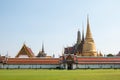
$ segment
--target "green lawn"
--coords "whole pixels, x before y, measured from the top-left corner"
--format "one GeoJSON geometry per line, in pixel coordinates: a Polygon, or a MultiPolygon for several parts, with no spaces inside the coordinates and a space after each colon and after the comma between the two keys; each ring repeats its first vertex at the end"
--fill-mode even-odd
{"type": "Polygon", "coordinates": [[[92,70],[36,70],[32,69],[34,70],[27,69],[29,70],[25,69],[27,70],[22,69],[24,70],[0,70],[0,80],[120,80],[120,69],[115,70],[113,69],[104,69],[102,70],[103,69],[98,70],[100,69],[92,70]]]}

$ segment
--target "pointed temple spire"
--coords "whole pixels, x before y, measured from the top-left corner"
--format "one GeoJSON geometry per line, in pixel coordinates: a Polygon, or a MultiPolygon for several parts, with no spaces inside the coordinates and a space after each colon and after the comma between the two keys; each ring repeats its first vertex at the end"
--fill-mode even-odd
{"type": "Polygon", "coordinates": [[[89,21],[89,17],[87,15],[87,30],[86,35],[86,39],[92,38],[92,34],[91,33],[89,21]]]}
{"type": "Polygon", "coordinates": [[[47,54],[45,53],[44,48],[44,43],[42,43],[42,50],[40,51],[39,52],[37,56],[35,57],[46,57],[47,54]]]}
{"type": "Polygon", "coordinates": [[[42,52],[44,52],[44,43],[42,43],[42,52]]]}
{"type": "Polygon", "coordinates": [[[81,35],[79,30],[78,29],[77,36],[77,44],[80,44],[81,42],[81,35]]]}
{"type": "Polygon", "coordinates": [[[84,43],[84,27],[82,23],[82,40],[84,43]]]}

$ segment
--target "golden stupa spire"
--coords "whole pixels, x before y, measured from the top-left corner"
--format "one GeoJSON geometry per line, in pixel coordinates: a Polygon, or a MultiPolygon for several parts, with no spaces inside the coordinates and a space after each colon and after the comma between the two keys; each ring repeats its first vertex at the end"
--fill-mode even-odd
{"type": "Polygon", "coordinates": [[[89,18],[87,15],[87,30],[86,35],[86,39],[92,38],[92,34],[90,29],[89,18]]]}

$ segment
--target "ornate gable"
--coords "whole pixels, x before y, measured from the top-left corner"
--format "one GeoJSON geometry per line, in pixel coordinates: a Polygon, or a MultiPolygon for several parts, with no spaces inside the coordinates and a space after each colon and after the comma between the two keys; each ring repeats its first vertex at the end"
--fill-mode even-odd
{"type": "Polygon", "coordinates": [[[17,58],[20,57],[34,57],[34,54],[31,49],[24,44],[20,51],[19,52],[16,56],[17,58]]]}

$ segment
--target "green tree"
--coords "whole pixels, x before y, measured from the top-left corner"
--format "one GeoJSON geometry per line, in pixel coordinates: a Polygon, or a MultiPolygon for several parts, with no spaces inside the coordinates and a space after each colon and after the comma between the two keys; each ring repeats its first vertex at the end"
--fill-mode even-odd
{"type": "Polygon", "coordinates": [[[114,56],[114,55],[110,53],[110,54],[107,55],[107,57],[111,57],[114,56]]]}

